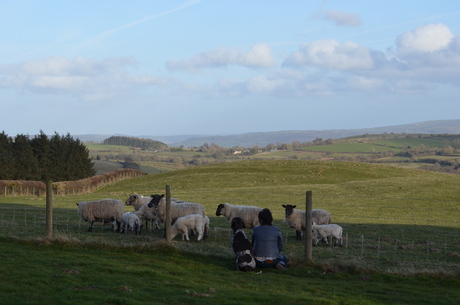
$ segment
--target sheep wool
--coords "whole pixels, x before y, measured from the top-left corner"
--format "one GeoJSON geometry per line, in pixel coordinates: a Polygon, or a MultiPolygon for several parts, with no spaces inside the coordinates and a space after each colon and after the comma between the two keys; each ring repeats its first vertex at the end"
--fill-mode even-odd
{"type": "Polygon", "coordinates": [[[249,229],[259,225],[258,215],[261,210],[262,212],[262,208],[254,206],[236,205],[232,205],[229,203],[225,203],[223,204],[219,204],[216,211],[216,216],[222,215],[227,218],[227,220],[231,223],[234,218],[238,217],[242,219],[244,224],[244,228],[249,229]]]}
{"type": "Polygon", "coordinates": [[[179,217],[171,227],[170,238],[173,239],[177,234],[182,233],[182,240],[190,241],[188,234],[189,230],[193,230],[197,232],[198,236],[196,241],[201,241],[205,235],[205,231],[209,231],[209,219],[207,216],[203,216],[199,214],[193,214],[179,217]]]}
{"type": "Polygon", "coordinates": [[[123,202],[121,200],[111,199],[103,199],[95,201],[82,201],[77,203],[78,209],[77,208],[78,213],[84,221],[89,221],[89,227],[88,232],[92,232],[93,223],[97,221],[105,223],[115,221],[117,225],[116,224],[116,228],[118,228],[118,224],[121,222],[121,218],[124,212],[123,202]]]}

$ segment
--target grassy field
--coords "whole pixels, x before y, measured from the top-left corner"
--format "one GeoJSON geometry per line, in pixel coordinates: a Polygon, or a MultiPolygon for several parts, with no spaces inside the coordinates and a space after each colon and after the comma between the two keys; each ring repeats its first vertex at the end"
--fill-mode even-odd
{"type": "Polygon", "coordinates": [[[213,164],[130,179],[102,188],[92,194],[54,198],[54,241],[48,245],[44,239],[44,199],[19,197],[0,198],[2,259],[9,263],[0,265],[0,298],[2,304],[27,304],[48,303],[79,304],[83,303],[128,304],[156,303],[161,304],[233,304],[300,303],[323,304],[460,304],[460,262],[460,203],[460,176],[363,163],[295,160],[260,160],[213,164]],[[75,203],[82,200],[109,198],[126,200],[131,192],[146,195],[164,192],[166,185],[170,185],[173,197],[203,204],[211,220],[211,236],[202,243],[182,242],[179,236],[169,245],[164,244],[161,231],[145,231],[139,236],[117,234],[99,224],[92,233],[86,233],[87,223],[78,218],[75,203]],[[261,273],[236,273],[230,246],[231,232],[225,219],[214,214],[218,204],[224,202],[270,208],[283,234],[286,254],[290,261],[288,271],[265,270],[261,273]],[[283,222],[283,204],[295,204],[304,209],[306,191],[313,191],[313,208],[323,208],[333,213],[333,222],[342,225],[346,238],[346,247],[313,247],[313,263],[304,259],[304,244],[295,241],[295,232],[283,222]]]}

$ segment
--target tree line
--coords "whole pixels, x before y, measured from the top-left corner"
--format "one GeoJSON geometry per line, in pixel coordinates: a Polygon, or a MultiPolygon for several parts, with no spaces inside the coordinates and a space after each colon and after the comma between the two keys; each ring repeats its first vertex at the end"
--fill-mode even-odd
{"type": "Polygon", "coordinates": [[[164,143],[159,141],[158,141],[147,139],[143,139],[134,137],[116,136],[112,136],[109,138],[104,140],[102,144],[111,145],[117,145],[124,146],[137,147],[146,150],[153,149],[157,149],[161,150],[166,148],[169,146],[164,143]]]}
{"type": "Polygon", "coordinates": [[[31,137],[27,135],[19,134],[14,138],[9,136],[3,131],[0,135],[0,180],[26,180],[45,181],[49,180],[54,181],[70,181],[82,179],[96,175],[94,164],[89,156],[89,152],[86,146],[77,139],[75,139],[68,134],[64,136],[57,133],[49,137],[40,130],[40,134],[31,137]]]}

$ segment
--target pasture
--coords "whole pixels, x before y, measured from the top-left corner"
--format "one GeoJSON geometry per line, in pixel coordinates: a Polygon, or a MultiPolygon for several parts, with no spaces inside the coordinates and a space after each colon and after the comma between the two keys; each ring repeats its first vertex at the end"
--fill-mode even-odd
{"type": "MultiPolygon", "coordinates": [[[[460,198],[460,176],[362,163],[294,160],[259,160],[212,164],[125,180],[102,188],[91,194],[78,196],[54,197],[53,224],[55,239],[50,247],[36,246],[45,244],[44,198],[32,197],[14,197],[0,198],[0,234],[3,246],[9,250],[1,257],[13,263],[24,264],[27,256],[37,253],[37,262],[49,267],[48,277],[59,277],[68,295],[80,300],[82,295],[103,299],[104,292],[114,298],[105,303],[122,304],[138,304],[147,293],[138,288],[152,289],[152,294],[164,298],[157,303],[165,303],[168,295],[173,299],[169,304],[266,303],[310,302],[316,304],[454,304],[460,300],[458,288],[460,271],[460,198]],[[144,230],[142,236],[124,235],[111,232],[109,227],[96,224],[91,234],[86,232],[88,224],[80,219],[76,211],[76,201],[108,198],[127,200],[128,194],[137,193],[147,195],[165,192],[165,185],[171,185],[172,197],[203,204],[211,222],[211,236],[203,242],[182,242],[178,235],[169,247],[162,242],[162,232],[144,230]],[[284,253],[290,260],[288,271],[265,270],[261,273],[244,274],[234,271],[233,253],[230,248],[231,231],[225,218],[214,216],[217,205],[226,202],[236,205],[253,205],[270,208],[274,216],[274,224],[280,227],[285,241],[284,253]],[[305,210],[305,191],[313,191],[313,208],[321,208],[332,212],[334,222],[344,227],[345,247],[317,246],[313,248],[313,262],[304,260],[304,244],[295,241],[295,231],[285,224],[282,204],[294,204],[305,210]],[[135,301],[130,302],[126,289],[136,293],[135,301]],[[96,280],[91,279],[91,267],[97,268],[96,280]],[[422,287],[427,283],[435,289],[431,293],[422,287]],[[61,274],[66,270],[77,270],[77,274],[61,274]],[[397,294],[383,292],[397,288],[397,294]],[[130,278],[132,282],[122,281],[123,277],[130,278]],[[47,256],[54,258],[55,262],[46,260],[47,256]],[[8,253],[17,258],[8,258],[8,253]]],[[[1,266],[0,281],[4,284],[9,268],[1,266]]],[[[0,288],[0,297],[6,293],[5,288],[0,288]]],[[[15,304],[34,304],[24,301],[15,304]]],[[[125,207],[126,212],[133,207],[125,207]]],[[[11,291],[19,292],[8,286],[11,291]]]]}

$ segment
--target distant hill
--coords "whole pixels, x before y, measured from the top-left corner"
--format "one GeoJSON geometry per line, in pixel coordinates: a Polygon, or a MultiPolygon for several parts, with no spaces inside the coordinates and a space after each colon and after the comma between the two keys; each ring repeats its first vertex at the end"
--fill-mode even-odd
{"type": "MultiPolygon", "coordinates": [[[[265,146],[270,143],[277,144],[278,142],[285,143],[291,143],[292,141],[305,142],[309,142],[319,138],[325,140],[330,138],[335,139],[364,134],[402,133],[415,134],[460,134],[460,120],[439,120],[435,121],[428,121],[416,123],[400,125],[370,128],[354,129],[330,130],[290,131],[261,132],[222,136],[189,136],[185,135],[169,136],[147,136],[143,135],[138,137],[160,141],[175,147],[182,146],[187,147],[200,146],[205,143],[209,144],[214,143],[223,147],[233,147],[237,146],[248,147],[252,147],[256,145],[265,146]]],[[[101,142],[112,135],[75,135],[83,142],[93,141],[96,142],[101,142]]]]}

